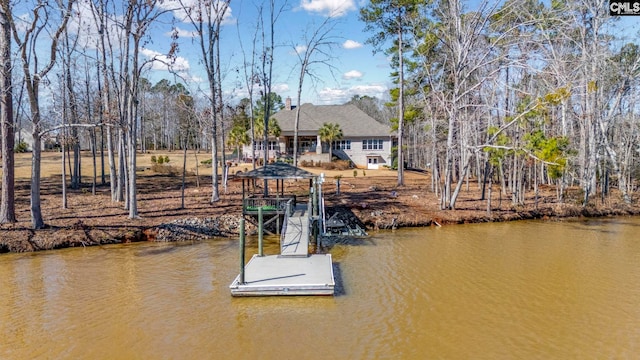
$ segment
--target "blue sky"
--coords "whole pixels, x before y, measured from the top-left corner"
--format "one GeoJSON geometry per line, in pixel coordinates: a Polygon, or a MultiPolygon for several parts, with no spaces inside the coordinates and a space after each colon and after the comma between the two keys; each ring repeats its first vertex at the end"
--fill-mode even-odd
{"type": "MultiPolygon", "coordinates": [[[[301,103],[328,104],[341,104],[346,102],[354,95],[365,95],[388,99],[388,91],[393,85],[390,78],[389,59],[381,52],[373,54],[373,48],[365,42],[372,35],[364,31],[365,24],[358,20],[359,9],[367,4],[368,0],[277,0],[276,8],[285,7],[276,24],[275,33],[276,44],[272,90],[284,98],[291,97],[295,105],[299,78],[299,63],[295,48],[304,43],[303,38],[317,28],[330,14],[336,25],[331,35],[336,44],[331,50],[332,58],[329,66],[318,64],[311,69],[317,80],[307,76],[304,83],[301,103]]],[[[165,57],[170,48],[172,29],[177,28],[179,35],[179,51],[173,67],[181,77],[179,79],[160,62],[156,62],[143,75],[154,83],[165,78],[173,82],[182,82],[195,94],[199,92],[208,93],[205,72],[200,60],[201,55],[196,41],[192,36],[192,24],[181,21],[180,12],[169,11],[180,7],[179,3],[190,3],[198,0],[164,0],[161,6],[168,11],[149,31],[150,40],[145,42],[141,55],[146,59],[165,57]]],[[[250,50],[258,18],[257,7],[262,4],[262,0],[232,0],[221,35],[223,86],[226,101],[233,104],[248,95],[244,85],[242,43],[246,53],[250,50]]],[[[637,39],[640,22],[640,17],[623,17],[612,30],[616,36],[626,36],[627,40],[637,39]]],[[[90,23],[92,17],[86,3],[81,1],[76,4],[78,17],[90,23]]],[[[92,33],[91,24],[80,24],[76,21],[69,24],[72,31],[92,33]]],[[[95,36],[85,34],[88,52],[93,53],[91,47],[95,45],[95,36]]],[[[122,0],[114,0],[118,8],[122,8],[122,0]]],[[[17,6],[30,6],[26,3],[19,2],[17,6]]]]}
{"type": "MultiPolygon", "coordinates": [[[[331,49],[332,57],[329,66],[318,64],[311,69],[316,78],[305,77],[301,103],[328,104],[341,104],[346,102],[354,95],[366,95],[387,99],[389,89],[393,86],[390,77],[389,59],[381,52],[374,53],[372,47],[365,42],[372,34],[363,31],[365,24],[358,19],[359,9],[367,4],[368,0],[276,0],[276,8],[284,7],[276,24],[275,33],[276,44],[273,79],[273,90],[284,98],[291,97],[295,105],[299,78],[299,63],[295,48],[304,43],[304,36],[310,34],[330,15],[335,22],[335,28],[331,35],[337,45],[331,49]]],[[[245,52],[250,50],[257,22],[257,7],[262,4],[262,0],[232,0],[221,35],[221,43],[225,98],[232,103],[247,95],[242,70],[243,54],[239,43],[242,42],[245,52]]],[[[169,45],[170,27],[175,25],[181,33],[179,59],[186,85],[193,91],[206,91],[205,74],[199,61],[199,51],[189,33],[193,30],[190,24],[178,21],[171,24],[166,22],[153,28],[153,43],[148,44],[145,50],[148,55],[166,54],[169,45]]],[[[618,37],[637,38],[640,17],[622,17],[612,30],[618,37]]],[[[172,78],[171,74],[160,67],[148,75],[150,79],[172,78]]],[[[167,8],[176,7],[179,0],[165,0],[163,6],[167,8]]],[[[198,0],[180,0],[184,3],[198,0]]],[[[478,1],[474,0],[466,3],[474,4],[478,1]]]]}
{"type": "MultiPolygon", "coordinates": [[[[292,2],[277,1],[277,7],[285,5],[285,10],[279,15],[274,33],[276,45],[273,78],[273,90],[284,98],[291,97],[296,104],[299,73],[299,63],[296,48],[300,51],[305,35],[309,36],[331,14],[335,27],[330,36],[335,44],[331,49],[332,58],[329,66],[317,64],[310,69],[315,75],[315,80],[307,76],[304,81],[301,103],[328,104],[341,104],[346,102],[354,95],[365,95],[386,98],[391,84],[389,62],[386,56],[381,52],[374,54],[373,48],[365,42],[371,34],[363,32],[364,24],[358,20],[358,10],[363,4],[349,0],[297,0],[292,2]]],[[[221,43],[224,90],[227,100],[234,102],[247,95],[242,67],[243,59],[242,46],[248,57],[257,24],[259,0],[231,1],[230,12],[222,28],[221,43]]],[[[147,56],[166,54],[169,48],[171,27],[175,26],[180,34],[178,58],[176,64],[191,91],[207,91],[206,74],[201,65],[199,48],[190,34],[193,30],[192,24],[178,21],[172,24],[168,22],[159,23],[152,29],[154,41],[146,45],[144,51],[147,56]]],[[[147,75],[153,82],[164,78],[172,79],[173,75],[159,65],[147,75]]],[[[172,6],[166,2],[163,6],[172,6]]]]}

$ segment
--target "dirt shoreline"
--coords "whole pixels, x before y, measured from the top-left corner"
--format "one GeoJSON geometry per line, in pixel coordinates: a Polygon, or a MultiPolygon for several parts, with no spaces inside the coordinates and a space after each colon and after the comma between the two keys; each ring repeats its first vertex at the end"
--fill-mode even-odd
{"type": "MultiPolygon", "coordinates": [[[[199,188],[194,177],[190,178],[185,193],[185,207],[181,207],[180,178],[167,175],[149,174],[140,178],[139,219],[129,219],[121,203],[111,203],[108,186],[98,186],[96,195],[91,194],[91,186],[69,191],[69,209],[61,209],[60,186],[57,178],[44,178],[42,202],[47,229],[32,230],[29,223],[28,182],[22,181],[17,184],[17,223],[0,225],[0,253],[15,252],[28,252],[63,248],[147,241],[195,241],[215,237],[237,237],[241,212],[242,187],[239,181],[232,181],[226,192],[221,192],[221,201],[210,205],[211,189],[206,177],[201,177],[199,188]]],[[[326,181],[325,198],[329,211],[346,211],[352,213],[369,231],[410,227],[443,226],[457,224],[493,222],[534,219],[556,219],[640,215],[640,204],[624,204],[614,192],[607,197],[594,199],[586,208],[580,205],[579,189],[570,190],[562,203],[556,201],[554,188],[541,188],[537,200],[532,193],[527,195],[525,203],[514,207],[508,199],[498,197],[499,189],[494,187],[491,213],[487,213],[487,200],[481,200],[479,184],[472,183],[462,191],[455,210],[439,210],[437,195],[431,192],[428,174],[409,173],[404,186],[398,188],[393,172],[374,175],[341,179],[341,194],[336,194],[336,181],[326,181]]],[[[308,185],[304,182],[288,182],[285,190],[303,196],[308,185]]]]}

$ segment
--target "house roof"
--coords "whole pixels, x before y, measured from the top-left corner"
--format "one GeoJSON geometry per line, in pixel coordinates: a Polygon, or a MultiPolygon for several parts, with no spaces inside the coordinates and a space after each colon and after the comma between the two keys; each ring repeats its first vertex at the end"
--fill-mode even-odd
{"type": "MultiPolygon", "coordinates": [[[[317,134],[318,129],[325,123],[335,123],[339,125],[344,137],[375,137],[390,136],[393,134],[390,127],[377,121],[355,106],[351,104],[339,105],[323,105],[303,104],[300,108],[300,112],[299,133],[313,134],[317,134]]],[[[290,110],[284,109],[278,112],[273,116],[278,122],[283,134],[293,133],[296,113],[296,108],[290,110]]]]}
{"type": "Polygon", "coordinates": [[[288,164],[280,162],[276,162],[241,174],[236,175],[242,178],[267,179],[310,179],[316,177],[316,175],[310,172],[288,164]]]}

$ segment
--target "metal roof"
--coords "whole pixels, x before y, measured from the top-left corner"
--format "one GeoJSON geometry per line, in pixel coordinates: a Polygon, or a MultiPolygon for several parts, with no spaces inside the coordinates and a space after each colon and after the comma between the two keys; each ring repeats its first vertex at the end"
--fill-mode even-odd
{"type": "Polygon", "coordinates": [[[317,175],[297,167],[281,162],[276,162],[247,172],[237,174],[238,177],[244,178],[267,179],[309,179],[317,177],[317,175]]]}

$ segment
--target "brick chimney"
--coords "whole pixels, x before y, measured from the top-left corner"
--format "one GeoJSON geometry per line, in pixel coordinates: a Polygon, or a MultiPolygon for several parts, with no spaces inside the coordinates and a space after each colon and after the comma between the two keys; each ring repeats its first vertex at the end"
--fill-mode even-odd
{"type": "Polygon", "coordinates": [[[292,110],[291,99],[290,97],[287,97],[285,101],[285,110],[292,110]]]}

